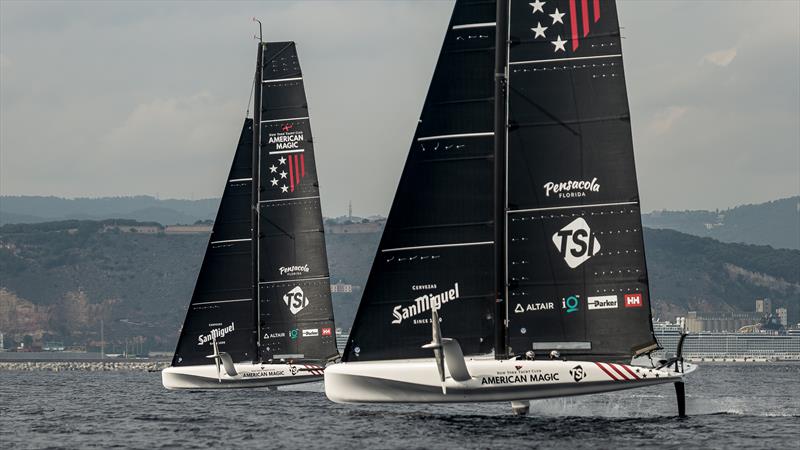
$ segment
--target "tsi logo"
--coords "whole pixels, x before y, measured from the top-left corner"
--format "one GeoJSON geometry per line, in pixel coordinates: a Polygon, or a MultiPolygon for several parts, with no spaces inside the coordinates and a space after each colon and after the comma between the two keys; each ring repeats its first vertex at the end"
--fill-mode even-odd
{"type": "Polygon", "coordinates": [[[599,242],[592,233],[586,221],[581,216],[556,233],[551,237],[559,253],[563,256],[565,261],[570,268],[574,269],[599,252],[601,247],[599,242]]]}
{"type": "Polygon", "coordinates": [[[303,290],[298,286],[297,286],[283,296],[284,303],[289,307],[292,314],[295,315],[309,304],[309,300],[304,294],[303,290]]]}

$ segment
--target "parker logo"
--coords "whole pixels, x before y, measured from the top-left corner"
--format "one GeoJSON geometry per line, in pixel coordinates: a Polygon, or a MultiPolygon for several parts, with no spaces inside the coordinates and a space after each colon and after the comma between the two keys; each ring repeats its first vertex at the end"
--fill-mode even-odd
{"type": "Polygon", "coordinates": [[[589,310],[606,309],[614,309],[618,308],[618,297],[615,295],[607,295],[605,296],[589,296],[587,300],[589,310]]]}
{"type": "Polygon", "coordinates": [[[581,217],[579,217],[554,234],[552,240],[558,251],[563,257],[568,266],[572,269],[574,269],[599,252],[601,248],[600,243],[592,233],[590,228],[586,221],[581,217]]]}
{"type": "Polygon", "coordinates": [[[638,307],[642,307],[643,303],[642,294],[624,294],[625,308],[638,307]]]}
{"type": "Polygon", "coordinates": [[[321,335],[324,336],[332,336],[332,328],[328,327],[324,328],[321,328],[321,335]]]}
{"type": "Polygon", "coordinates": [[[319,329],[315,328],[313,329],[303,329],[302,332],[302,336],[305,337],[312,337],[319,336],[319,329]]]}
{"type": "Polygon", "coordinates": [[[223,338],[229,333],[235,331],[235,323],[231,322],[229,326],[211,329],[208,334],[198,336],[198,345],[204,345],[204,343],[210,342],[215,339],[223,338]]]}
{"type": "Polygon", "coordinates": [[[573,180],[555,183],[556,182],[548,182],[543,185],[546,197],[550,197],[551,193],[556,194],[558,198],[564,198],[585,197],[590,192],[600,192],[600,186],[596,177],[591,180],[573,180]]]}
{"type": "Polygon", "coordinates": [[[579,382],[587,376],[586,372],[583,370],[582,366],[578,365],[573,368],[569,371],[570,374],[573,378],[575,382],[579,382]]]}
{"type": "Polygon", "coordinates": [[[289,306],[290,312],[295,315],[304,308],[310,304],[309,300],[304,294],[303,290],[298,285],[282,297],[286,305],[289,306]]]}
{"type": "MultiPolygon", "coordinates": [[[[453,288],[437,294],[428,294],[415,298],[412,305],[404,307],[400,305],[395,306],[392,311],[393,320],[390,322],[393,324],[400,324],[405,320],[420,314],[426,313],[432,309],[440,309],[446,303],[459,299],[460,295],[459,289],[459,285],[456,281],[453,288]]],[[[430,323],[429,319],[424,323],[430,323]]],[[[426,315],[430,318],[430,313],[426,315]]]]}

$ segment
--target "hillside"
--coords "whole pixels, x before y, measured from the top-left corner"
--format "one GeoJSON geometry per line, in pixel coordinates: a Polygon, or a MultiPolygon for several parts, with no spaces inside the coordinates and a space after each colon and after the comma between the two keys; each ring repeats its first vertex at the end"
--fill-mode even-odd
{"type": "Polygon", "coordinates": [[[732,209],[717,211],[656,211],[642,215],[644,226],[652,228],[671,229],[696,236],[709,237],[725,242],[745,243],[767,245],[777,248],[800,249],[800,196],[796,196],[764,203],[738,206],[732,209]]]}
{"type": "Polygon", "coordinates": [[[150,196],[84,198],[68,199],[50,196],[0,196],[0,225],[18,223],[37,223],[57,220],[78,219],[84,220],[88,219],[99,220],[115,218],[158,222],[164,224],[190,224],[196,221],[214,219],[219,199],[184,200],[176,199],[161,200],[150,196]]]}
{"type": "MultiPolygon", "coordinates": [[[[99,341],[99,320],[104,319],[107,341],[120,343],[127,339],[141,339],[149,348],[171,350],[183,318],[208,236],[204,234],[183,235],[124,233],[107,226],[110,222],[68,221],[26,225],[0,226],[0,329],[8,338],[27,334],[79,344],[99,341]]],[[[655,316],[670,319],[689,310],[712,311],[751,311],[756,297],[771,297],[776,307],[788,306],[791,321],[797,322],[800,309],[800,251],[775,249],[765,246],[724,243],[668,230],[647,230],[645,236],[655,316]]],[[[364,286],[379,238],[379,233],[365,234],[327,234],[327,243],[332,280],[364,286]]],[[[352,321],[360,293],[334,295],[335,314],[339,325],[347,328],[352,321]]]]}

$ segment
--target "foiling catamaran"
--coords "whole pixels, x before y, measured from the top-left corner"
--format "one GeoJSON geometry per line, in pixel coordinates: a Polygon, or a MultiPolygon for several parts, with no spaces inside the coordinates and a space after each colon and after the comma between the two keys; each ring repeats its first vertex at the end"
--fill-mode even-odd
{"type": "Polygon", "coordinates": [[[171,366],[161,372],[164,387],[172,389],[259,387],[301,383],[321,380],[325,363],[337,357],[327,258],[308,109],[301,71],[294,42],[259,42],[254,86],[254,115],[245,120],[228,179],[171,366]]]}
{"type": "Polygon", "coordinates": [[[458,1],[454,10],[386,226],[341,363],[326,368],[325,389],[330,400],[346,403],[511,401],[515,413],[527,413],[530,399],[598,393],[674,382],[680,416],[685,414],[683,375],[695,369],[678,356],[644,367],[630,364],[660,347],[653,335],[637,181],[615,2],[606,0],[458,1]]]}

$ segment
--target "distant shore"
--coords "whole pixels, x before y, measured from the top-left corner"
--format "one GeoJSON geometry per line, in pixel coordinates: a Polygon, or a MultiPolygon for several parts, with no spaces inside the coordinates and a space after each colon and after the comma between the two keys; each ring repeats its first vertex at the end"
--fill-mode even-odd
{"type": "Polygon", "coordinates": [[[131,371],[159,371],[169,366],[169,361],[120,361],[106,360],[104,361],[0,361],[0,371],[48,371],[53,372],[76,371],[99,371],[108,372],[131,371]]]}

